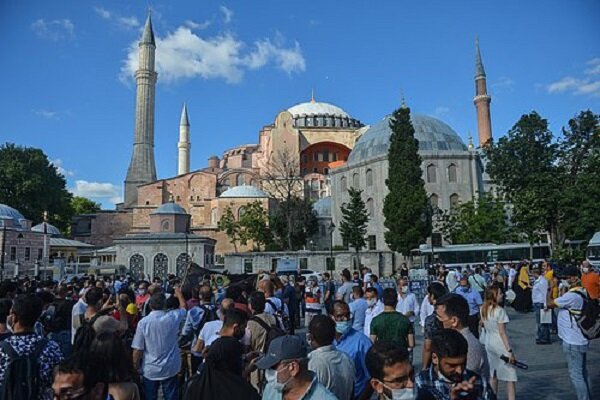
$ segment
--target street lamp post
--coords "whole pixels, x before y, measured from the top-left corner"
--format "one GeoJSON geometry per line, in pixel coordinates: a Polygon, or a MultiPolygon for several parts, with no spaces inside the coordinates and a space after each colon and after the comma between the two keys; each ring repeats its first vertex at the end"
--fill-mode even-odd
{"type": "Polygon", "coordinates": [[[333,256],[333,233],[335,228],[335,224],[331,220],[330,227],[330,264],[330,270],[334,270],[335,268],[333,256]]]}
{"type": "Polygon", "coordinates": [[[6,224],[5,226],[3,222],[2,235],[2,246],[0,256],[0,282],[4,280],[5,259],[5,254],[6,228],[6,224]]]}

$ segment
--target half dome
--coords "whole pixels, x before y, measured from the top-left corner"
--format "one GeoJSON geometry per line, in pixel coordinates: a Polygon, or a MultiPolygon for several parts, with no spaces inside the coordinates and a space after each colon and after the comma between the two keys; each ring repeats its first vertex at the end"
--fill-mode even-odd
{"type": "Polygon", "coordinates": [[[31,228],[31,230],[35,232],[39,232],[43,233],[45,229],[48,235],[49,234],[54,237],[58,237],[62,236],[62,234],[59,229],[52,225],[46,222],[42,222],[42,223],[36,225],[31,228]],[[44,230],[44,226],[46,227],[44,230]]]}
{"type": "Polygon", "coordinates": [[[169,202],[161,205],[153,212],[150,214],[187,214],[186,210],[184,208],[177,204],[173,202],[169,202]]]}
{"type": "Polygon", "coordinates": [[[14,225],[21,225],[21,221],[26,219],[25,218],[18,210],[17,210],[9,206],[4,204],[0,204],[0,219],[10,219],[14,221],[14,225]]]}
{"type": "Polygon", "coordinates": [[[236,186],[226,190],[218,197],[223,198],[265,198],[269,197],[265,192],[253,186],[249,185],[244,185],[240,186],[236,186]]]}

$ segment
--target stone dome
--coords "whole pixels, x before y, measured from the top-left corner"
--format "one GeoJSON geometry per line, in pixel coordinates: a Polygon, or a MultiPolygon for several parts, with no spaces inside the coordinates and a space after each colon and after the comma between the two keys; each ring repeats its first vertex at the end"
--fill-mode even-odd
{"type": "Polygon", "coordinates": [[[316,213],[318,217],[331,217],[331,207],[332,209],[331,202],[331,198],[332,197],[328,196],[320,199],[313,204],[313,209],[316,213]]]}
{"type": "Polygon", "coordinates": [[[1,204],[0,205],[0,219],[9,219],[13,220],[14,224],[15,225],[20,226],[22,220],[25,220],[25,217],[17,210],[7,205],[1,204]]]}
{"type": "Polygon", "coordinates": [[[265,198],[269,197],[265,192],[253,186],[249,185],[244,185],[240,186],[236,186],[226,190],[218,197],[223,198],[265,198]]]}
{"type": "MultiPolygon", "coordinates": [[[[466,152],[468,149],[458,134],[449,126],[438,119],[429,116],[418,114],[412,114],[411,119],[415,132],[415,136],[419,142],[419,153],[441,153],[452,154],[466,152]]],[[[386,155],[388,151],[391,132],[389,125],[392,116],[387,115],[383,120],[369,128],[359,139],[355,145],[348,158],[348,165],[354,165],[368,161],[386,155]]]]}
{"type": "Polygon", "coordinates": [[[160,205],[154,212],[150,213],[153,214],[188,214],[184,208],[177,204],[172,202],[171,202],[160,205]]]}
{"type": "Polygon", "coordinates": [[[286,111],[291,113],[293,117],[294,126],[299,127],[316,127],[339,128],[357,128],[363,126],[360,121],[350,116],[346,111],[335,105],[324,102],[318,102],[313,99],[311,101],[298,104],[291,107],[286,111]]]}
{"type": "Polygon", "coordinates": [[[48,222],[43,222],[41,223],[36,225],[31,228],[31,230],[35,232],[39,232],[43,233],[44,231],[44,225],[46,225],[46,233],[49,234],[54,237],[58,237],[62,236],[62,235],[59,229],[52,225],[47,223],[48,222]]]}

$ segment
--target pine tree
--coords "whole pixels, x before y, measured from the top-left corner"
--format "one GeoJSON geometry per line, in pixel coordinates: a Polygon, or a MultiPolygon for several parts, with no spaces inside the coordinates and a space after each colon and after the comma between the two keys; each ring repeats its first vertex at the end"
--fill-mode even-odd
{"type": "Polygon", "coordinates": [[[365,236],[367,231],[367,226],[369,219],[368,213],[364,202],[361,197],[362,191],[354,188],[348,188],[350,199],[349,203],[343,203],[341,209],[343,219],[340,224],[340,232],[344,242],[355,249],[358,263],[360,267],[360,251],[366,244],[365,236]]]}
{"type": "Polygon", "coordinates": [[[390,128],[392,132],[388,154],[388,178],[386,182],[389,192],[385,198],[383,212],[385,219],[385,240],[391,250],[408,256],[411,250],[422,244],[431,233],[431,209],[424,186],[421,167],[421,158],[418,152],[418,141],[415,137],[415,132],[410,119],[410,109],[404,104],[394,112],[390,121],[390,128]]]}

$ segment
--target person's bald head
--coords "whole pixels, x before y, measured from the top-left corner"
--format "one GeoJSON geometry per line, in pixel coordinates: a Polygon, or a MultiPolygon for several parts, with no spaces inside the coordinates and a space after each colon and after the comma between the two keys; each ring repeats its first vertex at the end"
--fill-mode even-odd
{"type": "Polygon", "coordinates": [[[234,308],[234,300],[230,298],[224,298],[221,303],[221,307],[222,311],[224,311],[229,310],[234,308]]]}

